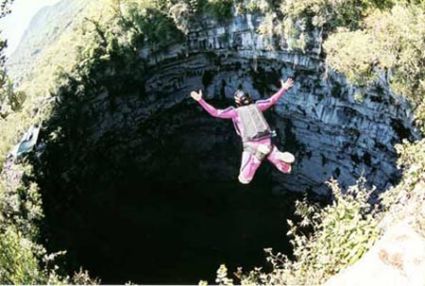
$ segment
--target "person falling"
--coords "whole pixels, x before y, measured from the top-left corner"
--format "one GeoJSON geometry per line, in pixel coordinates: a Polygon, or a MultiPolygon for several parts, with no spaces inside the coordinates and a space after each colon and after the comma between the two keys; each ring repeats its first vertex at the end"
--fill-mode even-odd
{"type": "Polygon", "coordinates": [[[235,92],[234,97],[237,108],[231,106],[225,109],[217,109],[209,104],[203,99],[202,90],[198,92],[194,91],[190,93],[191,97],[199,103],[211,116],[226,119],[232,119],[235,128],[238,135],[242,138],[243,146],[242,161],[238,178],[240,183],[245,184],[250,183],[262,161],[266,158],[279,169],[278,170],[284,173],[290,173],[295,158],[290,152],[280,152],[275,145],[272,144],[271,138],[273,133],[264,117],[262,112],[268,109],[272,106],[284,95],[287,90],[293,86],[293,81],[290,77],[286,82],[281,81],[281,87],[279,91],[267,99],[254,102],[250,96],[241,90],[235,92]]]}

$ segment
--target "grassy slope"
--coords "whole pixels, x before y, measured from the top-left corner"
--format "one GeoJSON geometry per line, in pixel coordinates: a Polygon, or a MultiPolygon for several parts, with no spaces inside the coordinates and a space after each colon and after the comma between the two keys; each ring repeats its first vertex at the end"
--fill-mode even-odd
{"type": "Polygon", "coordinates": [[[56,43],[59,38],[65,33],[68,33],[75,28],[76,20],[76,16],[81,13],[85,6],[85,1],[81,0],[62,0],[53,6],[49,6],[42,9],[34,16],[30,23],[29,27],[25,32],[21,41],[15,52],[9,58],[6,63],[8,69],[8,73],[15,82],[24,80],[28,76],[37,65],[38,60],[43,57],[45,50],[56,43]]]}

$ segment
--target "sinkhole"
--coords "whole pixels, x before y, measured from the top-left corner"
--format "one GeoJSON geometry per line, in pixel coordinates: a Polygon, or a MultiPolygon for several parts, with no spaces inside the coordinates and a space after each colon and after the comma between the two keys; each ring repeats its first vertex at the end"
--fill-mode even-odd
{"type": "MultiPolygon", "coordinates": [[[[231,122],[212,118],[193,104],[181,104],[160,112],[139,124],[130,131],[125,128],[111,130],[95,142],[90,137],[90,119],[72,115],[68,109],[66,119],[56,115],[42,132],[41,137],[48,137],[60,125],[60,132],[56,134],[54,139],[49,139],[42,157],[34,163],[37,171],[36,178],[42,192],[45,215],[42,231],[44,244],[50,252],[66,250],[68,254],[60,261],[70,273],[82,267],[107,284],[121,284],[126,282],[156,284],[197,284],[201,279],[214,282],[216,269],[224,263],[232,270],[241,265],[247,269],[266,265],[264,248],[270,248],[291,255],[286,219],[293,219],[294,201],[301,198],[303,194],[287,193],[276,195],[272,192],[274,181],[271,175],[279,173],[269,162],[264,162],[250,185],[240,185],[237,180],[242,150],[240,139],[235,133],[231,122]]],[[[293,149],[297,146],[279,146],[283,150],[293,149]]]]}
{"type": "MultiPolygon", "coordinates": [[[[230,57],[212,74],[194,69],[199,62],[213,68],[215,58],[199,55],[179,64],[160,66],[138,82],[115,86],[114,80],[104,89],[96,89],[81,96],[78,84],[72,83],[61,92],[50,118],[44,122],[39,144],[45,146],[41,156],[33,159],[36,181],[41,189],[45,218],[41,227],[42,241],[49,252],[68,251],[60,262],[69,274],[82,267],[107,284],[122,284],[128,282],[148,284],[195,284],[202,280],[213,282],[219,265],[225,263],[231,271],[242,265],[246,269],[267,265],[263,248],[271,248],[291,256],[292,251],[287,234],[286,219],[294,219],[294,202],[307,194],[313,200],[319,200],[313,193],[327,194],[325,182],[331,177],[335,177],[344,189],[363,175],[381,191],[396,183],[399,175],[395,165],[396,155],[392,145],[409,135],[403,124],[387,120],[392,114],[382,113],[376,123],[368,117],[366,107],[344,108],[346,102],[326,94],[336,82],[325,83],[307,71],[300,72],[297,79],[301,83],[295,95],[287,94],[285,103],[264,114],[278,135],[274,140],[279,149],[293,153],[297,158],[291,175],[282,174],[265,160],[249,185],[240,185],[237,179],[241,160],[242,144],[230,121],[212,118],[187,96],[190,91],[202,86],[211,97],[208,101],[219,108],[231,105],[231,94],[239,85],[262,98],[271,96],[273,88],[268,84],[280,78],[280,71],[287,66],[278,62],[258,62],[259,66],[273,66],[271,71],[254,74],[249,65],[236,64],[240,59],[230,57]]],[[[349,95],[340,91],[340,97],[349,95]]]]}

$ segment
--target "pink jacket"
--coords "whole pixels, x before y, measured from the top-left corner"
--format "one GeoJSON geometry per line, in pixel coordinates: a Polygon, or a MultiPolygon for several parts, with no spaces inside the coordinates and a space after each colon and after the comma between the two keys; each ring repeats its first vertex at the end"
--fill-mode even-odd
{"type": "MultiPolygon", "coordinates": [[[[235,107],[231,106],[225,109],[217,109],[209,104],[203,99],[197,101],[211,116],[224,119],[232,119],[237,133],[239,135],[243,134],[242,125],[237,111],[235,107]]],[[[268,99],[255,101],[255,103],[261,111],[265,111],[272,106],[284,95],[287,90],[282,88],[268,99]]]]}

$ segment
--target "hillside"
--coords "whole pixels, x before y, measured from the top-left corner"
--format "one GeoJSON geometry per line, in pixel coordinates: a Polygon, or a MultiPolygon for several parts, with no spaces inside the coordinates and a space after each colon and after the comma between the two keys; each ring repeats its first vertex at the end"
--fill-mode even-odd
{"type": "Polygon", "coordinates": [[[9,58],[6,63],[9,75],[14,82],[18,83],[23,81],[25,77],[29,76],[48,47],[54,45],[56,41],[60,38],[63,33],[69,33],[75,28],[76,18],[86,6],[84,0],[63,0],[54,5],[42,8],[32,19],[29,26],[25,32],[17,48],[9,58]]]}

